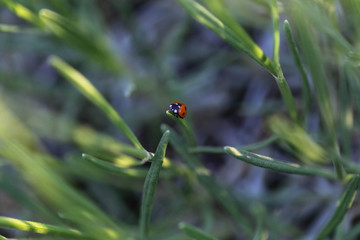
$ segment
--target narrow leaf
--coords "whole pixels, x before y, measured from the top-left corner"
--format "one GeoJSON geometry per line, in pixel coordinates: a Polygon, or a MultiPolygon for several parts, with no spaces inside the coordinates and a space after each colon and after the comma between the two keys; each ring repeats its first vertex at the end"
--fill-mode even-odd
{"type": "MultiPolygon", "coordinates": [[[[237,148],[242,150],[251,151],[258,149],[263,148],[278,140],[280,138],[276,135],[274,135],[262,141],[247,145],[238,147],[237,148]]],[[[220,154],[224,154],[225,152],[224,147],[220,147],[202,146],[197,146],[199,147],[195,147],[189,148],[189,152],[192,153],[207,153],[220,154]]]]}
{"type": "Polygon", "coordinates": [[[167,110],[166,113],[169,116],[180,124],[184,133],[185,136],[189,142],[189,145],[194,146],[196,145],[195,136],[194,138],[193,132],[190,128],[189,124],[188,123],[185,119],[181,119],[176,117],[172,114],[171,114],[169,110],[167,110]]]}
{"type": "Polygon", "coordinates": [[[321,168],[301,166],[297,164],[292,163],[288,163],[265,156],[260,155],[237,149],[232,147],[226,146],[224,148],[226,153],[238,159],[253,165],[269,169],[280,172],[290,173],[292,174],[309,175],[320,176],[332,179],[336,179],[336,176],[331,172],[327,170],[321,168]]]}
{"type": "Polygon", "coordinates": [[[97,158],[88,154],[82,154],[83,159],[87,160],[99,167],[113,173],[126,176],[133,177],[145,177],[146,174],[142,169],[126,168],[117,167],[117,166],[111,163],[97,158]]]}
{"type": "Polygon", "coordinates": [[[60,58],[52,55],[49,59],[50,64],[64,77],[71,83],[90,101],[94,104],[101,110],[105,113],[105,114],[123,133],[137,148],[142,150],[147,153],[139,141],[131,130],[121,117],[116,111],[106,100],[101,94],[91,83],[91,82],[80,73],[60,58]]]}
{"type": "Polygon", "coordinates": [[[298,122],[298,116],[295,101],[292,95],[292,93],[285,78],[281,68],[279,50],[280,52],[280,39],[279,20],[279,16],[277,6],[277,0],[270,0],[270,8],[272,17],[273,31],[274,31],[273,36],[273,53],[274,59],[273,59],[275,67],[276,74],[273,75],[275,79],[281,93],[284,102],[289,112],[290,117],[296,122],[298,122]]]}
{"type": "Polygon", "coordinates": [[[197,240],[215,240],[218,239],[206,233],[200,229],[194,226],[187,223],[182,222],[180,223],[179,224],[179,228],[182,230],[190,237],[197,240]]]}
{"type": "Polygon", "coordinates": [[[165,131],[160,141],[152,161],[151,166],[146,177],[143,189],[140,217],[140,234],[142,240],[147,239],[149,228],[150,217],[156,188],[162,165],[170,135],[170,131],[165,131]]]}
{"type": "Polygon", "coordinates": [[[299,52],[294,39],[293,36],[289,22],[286,19],[284,22],[284,28],[286,37],[295,63],[300,73],[303,92],[303,106],[304,112],[303,114],[305,118],[308,113],[309,113],[311,104],[311,91],[310,87],[309,80],[306,73],[305,68],[302,62],[300,57],[299,52]]]}
{"type": "Polygon", "coordinates": [[[360,175],[356,175],[351,178],[342,196],[339,201],[338,205],[333,215],[329,221],[326,225],[321,231],[318,235],[316,239],[319,240],[326,238],[329,234],[333,232],[336,227],[340,224],[343,219],[345,215],[351,207],[356,195],[360,182],[360,175]]]}
{"type": "Polygon", "coordinates": [[[177,0],[191,16],[217,34],[226,41],[237,49],[247,54],[257,62],[271,73],[275,75],[275,69],[272,62],[265,54],[259,46],[251,40],[245,31],[242,31],[240,35],[239,32],[236,32],[227,26],[227,24],[222,21],[210,12],[204,7],[198,3],[192,0],[177,0]]]}
{"type": "Polygon", "coordinates": [[[303,128],[296,124],[290,121],[285,118],[276,116],[272,116],[269,120],[269,124],[270,128],[274,133],[278,135],[280,139],[291,147],[292,151],[294,151],[300,161],[302,161],[307,164],[321,163],[323,164],[328,162],[328,158],[324,149],[311,138],[303,128]]]}
{"type": "Polygon", "coordinates": [[[273,29],[274,32],[273,37],[273,54],[274,58],[273,59],[274,63],[278,66],[280,66],[279,58],[280,42],[279,20],[279,16],[277,6],[277,0],[271,0],[270,3],[270,8],[272,17],[273,29]]]}
{"type": "Polygon", "coordinates": [[[57,13],[46,9],[44,9],[39,12],[39,16],[42,21],[47,29],[57,37],[75,48],[79,50],[84,54],[89,56],[93,60],[100,64],[106,68],[115,72],[116,74],[122,70],[122,63],[115,57],[111,51],[106,39],[103,33],[95,32],[94,30],[81,26],[77,23],[66,18],[57,13]]]}
{"type": "Polygon", "coordinates": [[[31,11],[31,10],[27,8],[23,5],[19,3],[12,0],[0,0],[0,4],[4,5],[6,7],[11,11],[17,15],[18,17],[23,19],[36,25],[40,27],[43,25],[41,21],[36,14],[31,11]]]}
{"type": "MultiPolygon", "coordinates": [[[[213,197],[239,224],[245,236],[252,236],[252,227],[250,221],[250,219],[246,216],[245,209],[241,210],[239,202],[227,189],[219,185],[216,181],[211,175],[211,173],[200,161],[196,156],[184,150],[188,148],[185,141],[179,136],[176,132],[172,131],[170,142],[172,146],[178,154],[185,162],[199,181],[207,190],[213,197]]],[[[162,129],[164,131],[171,129],[167,126],[163,124],[162,129]]]]}
{"type": "MultiPolygon", "coordinates": [[[[294,22],[299,32],[299,37],[303,55],[311,74],[316,95],[322,117],[325,124],[325,130],[328,135],[330,141],[332,154],[332,159],[335,170],[338,177],[341,180],[344,176],[344,171],[340,159],[335,126],[334,108],[331,101],[328,80],[324,64],[323,54],[321,54],[319,43],[317,42],[310,23],[307,18],[305,20],[301,11],[292,11],[295,19],[294,22]]],[[[294,7],[301,5],[294,1],[294,7]]]]}
{"type": "Polygon", "coordinates": [[[0,228],[4,228],[17,229],[17,230],[33,232],[41,234],[48,234],[62,236],[66,237],[83,238],[90,239],[90,237],[85,236],[85,235],[78,231],[78,230],[66,227],[62,227],[53,225],[30,221],[21,220],[13,218],[6,217],[0,216],[0,228]]]}

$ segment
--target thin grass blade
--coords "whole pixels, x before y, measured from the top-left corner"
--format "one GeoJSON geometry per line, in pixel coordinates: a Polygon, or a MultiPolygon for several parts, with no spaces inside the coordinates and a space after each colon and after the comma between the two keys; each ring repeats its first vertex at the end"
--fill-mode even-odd
{"type": "Polygon", "coordinates": [[[280,63],[280,57],[279,53],[280,49],[280,38],[279,21],[279,17],[277,5],[277,0],[270,0],[270,8],[272,17],[273,31],[274,31],[273,36],[273,54],[274,60],[273,58],[276,74],[273,74],[282,96],[284,102],[289,112],[290,117],[296,122],[298,122],[298,116],[295,102],[294,98],[282,71],[280,63]]]}
{"type": "MultiPolygon", "coordinates": [[[[278,140],[279,140],[279,137],[276,135],[272,135],[272,136],[262,141],[247,145],[238,147],[237,148],[242,150],[251,151],[263,148],[269,145],[278,140]]],[[[202,146],[196,146],[198,147],[193,147],[189,148],[189,152],[192,153],[206,153],[221,154],[225,154],[225,152],[224,147],[220,147],[202,146]]]]}
{"type": "Polygon", "coordinates": [[[122,168],[115,165],[111,163],[97,158],[88,154],[82,154],[82,158],[105,170],[119,175],[127,176],[132,177],[136,177],[141,178],[146,176],[146,172],[142,169],[126,168],[122,168]]]}
{"type": "Polygon", "coordinates": [[[24,177],[44,200],[60,214],[65,216],[71,223],[76,225],[81,232],[95,239],[117,239],[127,237],[128,233],[125,229],[121,228],[116,224],[95,205],[69,185],[53,168],[57,163],[51,158],[40,157],[32,152],[30,152],[15,140],[6,138],[0,133],[0,139],[2,143],[0,146],[0,155],[16,166],[18,171],[22,173],[24,177]]]}
{"type": "Polygon", "coordinates": [[[39,17],[42,21],[47,29],[61,40],[79,50],[84,54],[90,57],[94,61],[100,64],[106,68],[118,74],[123,68],[123,64],[112,53],[103,33],[93,31],[85,26],[80,26],[76,23],[57,13],[46,9],[44,9],[39,12],[39,17]]]}
{"type": "Polygon", "coordinates": [[[305,68],[300,57],[298,48],[297,48],[292,32],[289,22],[286,19],[284,22],[284,29],[287,40],[288,43],[295,63],[300,73],[303,92],[303,109],[304,113],[303,114],[304,118],[306,117],[310,110],[311,102],[311,92],[309,80],[306,73],[305,68]]]}
{"type": "Polygon", "coordinates": [[[18,17],[23,19],[39,27],[42,27],[43,25],[42,21],[40,20],[38,16],[29,9],[23,5],[19,3],[12,0],[0,0],[0,4],[4,5],[6,7],[11,11],[17,15],[18,17]]]}
{"type": "Polygon", "coordinates": [[[143,150],[148,157],[147,151],[143,148],[141,144],[132,131],[121,117],[116,111],[106,100],[101,94],[91,83],[88,79],[60,58],[56,56],[51,56],[49,59],[50,64],[65,78],[71,83],[90,101],[94,104],[101,110],[105,113],[105,114],[122,132],[133,144],[137,148],[143,150]]]}
{"type": "Polygon", "coordinates": [[[235,158],[253,165],[256,166],[280,172],[288,173],[292,174],[307,175],[320,176],[331,179],[336,179],[336,176],[330,171],[320,168],[303,166],[296,164],[292,163],[288,163],[265,156],[237,149],[232,147],[226,146],[224,148],[226,153],[235,158]]]}
{"type": "Polygon", "coordinates": [[[357,112],[360,113],[360,80],[358,71],[353,67],[349,61],[345,61],[344,66],[344,76],[347,80],[349,85],[350,94],[351,94],[353,100],[354,106],[357,112]]]}
{"type": "Polygon", "coordinates": [[[198,228],[190,224],[184,222],[180,222],[179,224],[179,228],[182,230],[190,237],[197,240],[215,240],[218,239],[214,237],[205,232],[198,228]]]}
{"type": "Polygon", "coordinates": [[[298,159],[303,162],[310,165],[319,164],[323,164],[328,162],[328,158],[324,149],[309,136],[305,131],[305,130],[298,125],[282,117],[274,116],[269,119],[269,124],[270,128],[279,138],[283,143],[288,145],[292,152],[294,152],[298,159]]]}
{"type": "MultiPolygon", "coordinates": [[[[344,171],[340,159],[335,126],[335,118],[329,90],[328,78],[326,75],[323,56],[320,50],[319,43],[315,40],[315,36],[312,31],[312,27],[309,21],[303,18],[303,12],[297,10],[292,12],[294,17],[294,22],[299,33],[300,43],[303,55],[311,74],[314,87],[322,118],[325,124],[325,131],[328,135],[330,146],[332,153],[332,160],[337,175],[339,179],[343,179],[344,175],[344,171]]],[[[300,4],[293,0],[293,7],[296,7],[300,4]]]]}
{"type": "Polygon", "coordinates": [[[149,228],[150,219],[151,211],[154,199],[155,192],[161,169],[166,150],[170,135],[170,131],[165,131],[160,141],[152,161],[151,166],[145,179],[143,190],[142,200],[140,214],[140,235],[142,240],[147,239],[149,228]]]}
{"type": "Polygon", "coordinates": [[[13,218],[6,217],[0,216],[0,228],[7,228],[14,229],[42,234],[50,235],[54,235],[74,238],[91,239],[91,237],[85,235],[76,229],[65,227],[53,225],[30,221],[21,220],[13,218]]]}
{"type": "Polygon", "coordinates": [[[275,64],[275,65],[280,66],[280,59],[279,55],[280,45],[280,40],[279,21],[279,16],[277,6],[277,0],[271,0],[270,3],[270,8],[272,17],[273,31],[274,31],[273,36],[273,60],[275,64]]]}
{"type": "MultiPolygon", "coordinates": [[[[198,178],[200,182],[214,198],[233,218],[240,226],[245,236],[252,236],[252,227],[250,222],[249,217],[245,216],[245,208],[241,211],[241,206],[238,202],[236,198],[225,188],[219,185],[211,175],[211,173],[200,161],[195,155],[191,154],[183,150],[188,148],[185,141],[178,135],[175,131],[171,130],[172,134],[170,140],[171,145],[191,170],[194,175],[198,178]]],[[[162,130],[166,131],[171,128],[167,126],[162,124],[162,130]]]]}
{"type": "MultiPolygon", "coordinates": [[[[252,41],[245,31],[243,31],[241,27],[238,27],[236,32],[231,28],[223,21],[217,17],[200,4],[192,0],[177,0],[180,4],[192,17],[211,30],[217,34],[226,41],[240,51],[244,52],[247,54],[258,63],[270,72],[270,73],[275,74],[275,69],[273,65],[273,62],[269,59],[258,45],[252,41]]],[[[222,7],[221,11],[225,10],[222,7]]],[[[221,4],[217,6],[222,6],[221,4]]],[[[229,23],[229,21],[226,22],[229,23]]]]}
{"type": "Polygon", "coordinates": [[[360,180],[360,176],[358,175],[354,175],[351,179],[347,185],[347,186],[342,196],[339,201],[338,205],[333,215],[329,221],[326,225],[320,232],[317,236],[316,240],[320,240],[325,238],[334,231],[337,226],[341,223],[345,215],[351,207],[353,203],[356,196],[357,190],[359,188],[360,180]]]}
{"type": "Polygon", "coordinates": [[[195,136],[194,138],[193,132],[190,128],[189,124],[188,123],[185,119],[181,119],[176,117],[172,114],[171,114],[169,110],[167,110],[166,113],[169,116],[173,119],[178,123],[179,123],[183,131],[185,136],[189,142],[189,145],[194,146],[196,145],[195,136]]]}

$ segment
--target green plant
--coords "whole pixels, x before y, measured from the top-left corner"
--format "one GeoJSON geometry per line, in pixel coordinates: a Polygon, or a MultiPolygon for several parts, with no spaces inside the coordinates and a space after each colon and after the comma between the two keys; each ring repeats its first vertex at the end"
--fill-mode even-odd
{"type": "MultiPolygon", "coordinates": [[[[177,0],[190,17],[209,29],[238,51],[229,57],[215,54],[200,68],[201,74],[184,78],[184,83],[179,83],[176,71],[165,65],[189,31],[188,26],[192,20],[187,19],[177,25],[160,46],[143,43],[141,34],[134,27],[136,20],[130,3],[114,3],[129,25],[137,52],[143,62],[151,63],[151,67],[144,67],[145,77],[124,54],[117,54],[106,37],[101,16],[94,6],[80,1],[74,5],[67,1],[60,5],[56,1],[23,3],[13,0],[0,0],[0,4],[30,25],[25,27],[1,23],[0,30],[3,34],[24,34],[48,39],[51,50],[39,47],[41,54],[56,73],[77,89],[80,95],[67,86],[53,89],[26,83],[28,76],[18,76],[11,81],[3,80],[4,88],[20,90],[21,94],[11,97],[11,90],[1,90],[0,103],[1,120],[0,131],[0,187],[38,221],[30,221],[0,216],[0,228],[8,228],[63,239],[263,239],[296,239],[300,237],[325,239],[333,235],[335,239],[356,239],[360,233],[360,225],[349,220],[348,213],[357,201],[355,197],[360,183],[360,165],[353,160],[354,140],[358,134],[359,123],[355,117],[360,113],[359,54],[357,43],[360,35],[357,25],[360,18],[360,4],[357,0],[341,1],[256,1],[247,3],[264,12],[267,20],[272,19],[273,58],[269,57],[239,22],[236,7],[231,8],[232,1],[210,0],[177,0]],[[177,118],[167,111],[171,126],[152,116],[151,110],[164,112],[170,98],[186,98],[186,90],[195,91],[201,98],[199,89],[207,84],[207,75],[239,57],[248,57],[274,78],[281,97],[280,108],[273,107],[270,114],[260,115],[270,136],[264,140],[245,146],[200,146],[198,136],[201,123],[212,119],[193,121],[190,106],[188,119],[177,118]],[[218,158],[227,159],[235,166],[239,159],[248,169],[258,169],[256,176],[264,181],[264,172],[278,176],[286,176],[299,191],[284,187],[256,196],[249,195],[221,181],[227,174],[220,175],[207,165],[218,158]],[[120,113],[107,97],[99,75],[123,80],[127,85],[126,96],[136,93],[156,103],[131,115],[138,110],[134,107],[120,113]],[[289,219],[302,219],[291,204],[308,204],[308,212],[329,206],[336,201],[335,194],[339,200],[330,217],[314,232],[299,228],[283,215],[273,210],[283,205],[288,206],[289,219]],[[56,112],[39,109],[26,102],[27,90],[65,103],[62,111],[56,112]],[[281,49],[286,40],[300,83],[301,95],[294,93],[285,71],[290,64],[281,61],[281,49]],[[301,181],[316,181],[329,183],[336,193],[331,197],[309,193],[302,189],[301,181]],[[81,122],[76,116],[86,104],[84,97],[95,106],[89,120],[106,125],[108,133],[101,132],[81,122]],[[48,138],[77,147],[73,154],[60,157],[46,150],[42,145],[48,138]],[[292,157],[290,162],[271,157],[271,151],[259,154],[254,152],[274,146],[280,148],[292,157]],[[142,125],[151,140],[145,144],[135,126],[142,125]],[[338,10],[348,13],[343,23],[336,13],[338,10]],[[283,14],[287,19],[283,23],[285,37],[281,38],[281,21],[283,14]],[[138,205],[126,203],[134,195],[139,201],[138,205]],[[89,58],[91,66],[80,64],[89,58]],[[165,158],[168,142],[170,151],[169,157],[165,158]],[[311,127],[315,117],[319,127],[311,127]],[[116,130],[120,130],[121,136],[112,136],[116,130]],[[85,186],[81,192],[74,183],[85,186]],[[36,119],[29,124],[26,117],[36,119]],[[163,134],[159,141],[159,127],[163,134]],[[5,169],[15,169],[15,174],[5,169]],[[156,151],[150,151],[156,145],[156,151]]],[[[4,70],[4,76],[14,76],[4,70]]]]}

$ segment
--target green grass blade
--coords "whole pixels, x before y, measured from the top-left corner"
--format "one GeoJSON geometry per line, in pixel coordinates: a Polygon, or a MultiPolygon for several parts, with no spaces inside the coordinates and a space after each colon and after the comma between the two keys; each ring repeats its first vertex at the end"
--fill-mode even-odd
{"type": "Polygon", "coordinates": [[[324,62],[321,56],[320,50],[317,43],[311,30],[311,26],[308,21],[303,19],[303,16],[300,12],[294,11],[295,18],[294,23],[299,32],[299,42],[303,51],[302,52],[305,60],[310,71],[315,89],[317,99],[319,103],[322,116],[328,130],[334,136],[334,119],[332,113],[332,107],[330,101],[330,97],[325,70],[323,63],[324,62]]]}
{"type": "Polygon", "coordinates": [[[89,80],[84,77],[81,73],[76,70],[60,58],[52,55],[49,59],[50,64],[65,78],[71,83],[90,101],[94,104],[101,110],[105,113],[105,114],[122,132],[137,148],[142,150],[148,155],[146,150],[144,149],[139,141],[131,130],[121,117],[116,111],[106,100],[96,88],[91,84],[89,80]]]}
{"type": "Polygon", "coordinates": [[[17,15],[18,17],[30,22],[35,25],[40,27],[44,25],[37,15],[23,5],[19,3],[12,0],[0,0],[0,4],[4,5],[6,7],[11,11],[17,15]]]}
{"type": "Polygon", "coordinates": [[[351,95],[353,100],[354,106],[358,113],[360,113],[360,80],[358,72],[355,69],[348,60],[344,64],[344,66],[345,76],[348,82],[351,95]]]}
{"type": "MultiPolygon", "coordinates": [[[[252,58],[271,73],[274,76],[290,115],[292,119],[297,121],[297,112],[295,102],[289,87],[282,73],[280,66],[269,59],[261,49],[248,35],[241,26],[237,24],[235,19],[233,19],[231,15],[225,8],[224,4],[220,0],[204,1],[215,14],[215,15],[198,3],[192,0],[177,0],[191,16],[217,34],[230,44],[240,51],[247,53],[252,58]]],[[[276,34],[277,38],[276,43],[278,53],[279,41],[279,27],[277,27],[276,34]]],[[[274,21],[279,18],[277,17],[274,21]]]]}
{"type": "Polygon", "coordinates": [[[97,166],[103,169],[116,174],[126,176],[133,177],[137,177],[141,178],[146,176],[146,172],[142,169],[126,168],[117,167],[117,166],[111,163],[97,158],[88,154],[82,154],[83,159],[87,160],[97,166]]]}
{"type": "Polygon", "coordinates": [[[299,37],[303,55],[311,74],[316,95],[322,117],[325,124],[325,130],[328,136],[332,153],[332,159],[335,170],[338,177],[341,180],[344,176],[344,172],[338,154],[339,154],[335,126],[335,121],[333,109],[334,109],[331,103],[329,85],[325,70],[323,55],[321,54],[319,44],[315,41],[315,37],[310,24],[307,20],[303,18],[302,12],[294,11],[295,23],[299,32],[299,37]]]}
{"type": "Polygon", "coordinates": [[[307,164],[323,164],[328,162],[328,158],[324,149],[311,138],[305,131],[305,130],[298,125],[282,117],[274,116],[269,119],[269,126],[272,131],[286,144],[290,147],[291,151],[294,151],[299,160],[307,164]]]}
{"type": "Polygon", "coordinates": [[[279,55],[280,45],[280,40],[279,21],[279,16],[277,6],[277,0],[271,0],[270,3],[270,8],[272,17],[273,31],[274,31],[273,36],[273,60],[275,64],[275,65],[280,66],[280,59],[279,55]]]}
{"type": "Polygon", "coordinates": [[[274,31],[273,36],[273,52],[274,60],[273,58],[276,74],[273,74],[282,96],[284,102],[289,112],[291,119],[298,123],[298,116],[295,101],[292,95],[292,93],[284,76],[281,68],[280,61],[279,50],[280,52],[280,39],[279,20],[279,16],[277,6],[277,0],[270,0],[270,8],[272,17],[273,31],[274,31]]]}
{"type": "Polygon", "coordinates": [[[6,228],[15,229],[23,231],[27,231],[36,233],[41,234],[47,234],[67,237],[87,239],[90,239],[90,237],[85,235],[79,231],[75,229],[47,224],[45,224],[37,222],[21,220],[13,218],[6,217],[0,216],[0,228],[6,228]]]}
{"type": "Polygon", "coordinates": [[[93,60],[100,64],[106,68],[118,74],[122,69],[122,65],[120,61],[115,57],[111,51],[104,34],[85,27],[78,24],[57,13],[46,9],[44,9],[39,12],[39,16],[42,21],[47,29],[61,40],[79,50],[84,54],[89,56],[93,60]]]}
{"type": "Polygon", "coordinates": [[[306,117],[310,110],[311,102],[311,91],[308,77],[307,76],[305,69],[300,57],[299,52],[294,39],[293,36],[289,22],[286,19],[284,22],[284,29],[286,38],[288,43],[295,63],[300,73],[302,83],[303,95],[303,107],[304,111],[303,116],[306,117]]]}
{"type": "Polygon", "coordinates": [[[280,66],[276,69],[278,69],[276,77],[274,74],[274,77],[275,79],[282,96],[282,98],[285,104],[287,109],[288,109],[289,113],[290,116],[293,121],[298,122],[298,116],[295,101],[293,97],[292,93],[288,85],[281,69],[280,66]]]}
{"type": "MultiPolygon", "coordinates": [[[[279,137],[275,135],[272,136],[262,141],[251,144],[245,146],[237,147],[237,149],[245,150],[248,151],[252,151],[258,149],[263,148],[279,139],[279,137]]],[[[189,148],[189,152],[192,153],[206,153],[221,154],[225,154],[225,152],[224,147],[219,147],[203,146],[199,146],[197,147],[193,147],[189,148]]]]}
{"type": "MultiPolygon", "coordinates": [[[[332,40],[336,43],[339,48],[343,51],[347,53],[354,50],[352,46],[344,36],[342,33],[343,30],[340,31],[336,18],[335,9],[337,4],[331,3],[328,4],[327,7],[321,6],[321,4],[315,1],[294,1],[293,9],[294,7],[298,13],[304,13],[306,14],[307,18],[313,27],[314,27],[319,31],[323,32],[332,40]]],[[[304,15],[302,14],[302,18],[304,15]]]]}
{"type": "Polygon", "coordinates": [[[0,131],[0,139],[2,143],[0,146],[0,155],[12,163],[36,191],[38,195],[60,214],[66,216],[67,220],[76,225],[79,230],[85,234],[95,239],[120,239],[130,235],[128,231],[118,226],[92,202],[77,191],[72,187],[54,170],[57,163],[51,157],[39,156],[25,147],[15,140],[6,138],[0,131]]]}
{"type": "Polygon", "coordinates": [[[341,198],[340,199],[336,209],[333,215],[329,221],[323,229],[321,230],[316,239],[319,240],[326,238],[329,234],[333,232],[338,225],[339,224],[340,224],[343,219],[345,215],[351,207],[356,195],[360,182],[360,175],[356,175],[351,178],[341,198]]]}
{"type": "Polygon", "coordinates": [[[109,135],[102,133],[100,133],[91,128],[87,126],[78,126],[71,130],[71,141],[72,141],[83,149],[91,154],[96,155],[95,152],[99,152],[103,155],[106,153],[110,154],[115,157],[123,154],[137,158],[143,159],[147,157],[146,152],[131,145],[118,141],[109,135]]]}
{"type": "Polygon", "coordinates": [[[232,147],[226,146],[224,148],[226,153],[240,160],[256,166],[280,172],[288,173],[292,174],[307,175],[320,176],[332,179],[336,179],[336,176],[331,172],[327,170],[321,168],[301,166],[297,164],[292,163],[288,163],[265,156],[260,155],[237,149],[232,147]]]}
{"type": "Polygon", "coordinates": [[[349,82],[351,81],[347,73],[345,63],[342,62],[340,66],[339,83],[339,94],[340,100],[339,115],[339,129],[340,141],[342,152],[343,158],[347,159],[351,159],[351,135],[354,128],[354,119],[353,106],[351,96],[351,91],[349,82]]]}
{"type": "Polygon", "coordinates": [[[177,0],[187,12],[195,19],[214,32],[230,44],[240,51],[244,52],[247,54],[258,63],[270,72],[270,73],[275,74],[275,69],[272,62],[265,54],[259,46],[251,40],[247,33],[240,28],[241,32],[239,31],[236,32],[231,28],[223,21],[210,12],[204,7],[198,3],[192,0],[177,0]]]}
{"type": "MultiPolygon", "coordinates": [[[[211,175],[211,173],[200,161],[196,156],[185,151],[188,147],[180,136],[176,132],[171,130],[172,134],[170,140],[171,145],[191,170],[193,174],[197,177],[200,182],[220,205],[227,211],[240,226],[245,236],[252,236],[252,227],[249,219],[241,209],[236,198],[225,188],[219,185],[211,175]]],[[[162,130],[165,131],[171,129],[167,126],[162,124],[162,130]]]]}
{"type": "Polygon", "coordinates": [[[251,239],[254,240],[264,240],[268,239],[269,235],[269,231],[268,230],[266,226],[265,228],[265,222],[267,218],[266,213],[267,215],[265,208],[262,204],[258,203],[254,203],[251,205],[251,209],[254,214],[256,217],[257,225],[255,233],[253,238],[251,239]]]}
{"type": "Polygon", "coordinates": [[[178,118],[171,114],[169,110],[167,110],[166,113],[169,116],[173,119],[178,123],[181,125],[182,129],[185,134],[185,135],[189,142],[189,145],[194,146],[196,145],[195,136],[194,138],[193,131],[192,132],[188,123],[185,119],[178,118]]]}
{"type": "Polygon", "coordinates": [[[143,189],[140,217],[140,234],[142,240],[147,239],[149,228],[150,216],[156,188],[162,165],[166,150],[170,135],[170,131],[165,131],[160,141],[152,161],[151,166],[146,177],[143,189]]]}
{"type": "Polygon", "coordinates": [[[184,231],[187,235],[188,236],[194,239],[199,240],[214,240],[218,239],[206,233],[200,229],[194,226],[184,222],[180,222],[179,224],[179,228],[184,231]]]}
{"type": "Polygon", "coordinates": [[[37,28],[28,28],[20,27],[16,25],[4,24],[0,24],[0,32],[9,33],[20,33],[37,34],[44,34],[37,28]]]}

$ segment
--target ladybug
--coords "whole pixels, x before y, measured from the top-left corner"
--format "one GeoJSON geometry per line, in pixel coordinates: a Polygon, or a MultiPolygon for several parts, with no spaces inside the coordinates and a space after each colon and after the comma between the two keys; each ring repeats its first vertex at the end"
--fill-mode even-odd
{"type": "Polygon", "coordinates": [[[169,110],[175,117],[179,117],[183,119],[184,118],[186,117],[187,111],[186,107],[183,103],[179,102],[174,102],[169,105],[169,110]]]}

